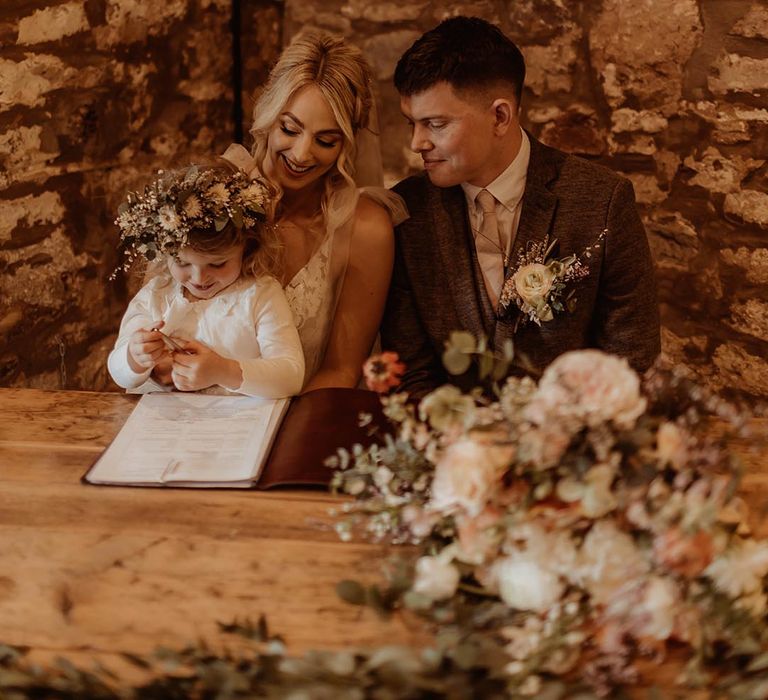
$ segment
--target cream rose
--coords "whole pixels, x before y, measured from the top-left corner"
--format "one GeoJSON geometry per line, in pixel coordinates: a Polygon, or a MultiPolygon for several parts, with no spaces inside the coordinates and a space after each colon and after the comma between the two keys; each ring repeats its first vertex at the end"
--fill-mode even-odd
{"type": "Polygon", "coordinates": [[[500,596],[505,603],[512,608],[519,610],[529,610],[542,613],[548,611],[553,605],[559,601],[564,591],[564,586],[557,574],[540,566],[536,561],[517,555],[514,555],[500,559],[495,563],[493,568],[500,596]]]}
{"type": "MultiPolygon", "coordinates": [[[[549,267],[540,263],[530,263],[519,268],[513,276],[513,280],[516,292],[524,302],[534,309],[538,309],[545,304],[547,294],[551,291],[555,276],[549,267]]],[[[547,309],[548,317],[542,316],[541,320],[551,320],[552,316],[551,309],[547,309]]]]}
{"type": "Polygon", "coordinates": [[[415,570],[415,579],[412,590],[425,596],[432,600],[441,600],[449,598],[455,593],[460,577],[458,569],[449,561],[444,561],[441,556],[423,556],[417,560],[415,570]]]}

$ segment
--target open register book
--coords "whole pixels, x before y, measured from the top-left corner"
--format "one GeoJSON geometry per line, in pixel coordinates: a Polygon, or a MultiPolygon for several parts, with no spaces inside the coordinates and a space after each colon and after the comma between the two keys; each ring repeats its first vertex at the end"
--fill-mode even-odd
{"type": "Polygon", "coordinates": [[[83,478],[90,484],[115,485],[218,488],[267,488],[284,485],[326,485],[333,473],[323,462],[339,448],[381,440],[387,425],[376,393],[357,389],[319,389],[291,399],[267,400],[241,396],[220,396],[176,392],[147,394],[142,397],[114,440],[83,478]],[[379,432],[372,435],[371,426],[360,427],[360,412],[371,414],[379,432]]]}

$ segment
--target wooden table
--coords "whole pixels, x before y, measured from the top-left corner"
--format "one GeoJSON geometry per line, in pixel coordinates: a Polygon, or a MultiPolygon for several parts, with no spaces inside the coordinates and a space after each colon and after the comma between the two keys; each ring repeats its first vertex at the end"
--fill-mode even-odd
{"type": "Polygon", "coordinates": [[[400,619],[382,620],[370,609],[350,606],[337,598],[334,585],[344,577],[373,582],[381,580],[382,548],[376,545],[341,543],[333,530],[328,510],[341,502],[328,493],[296,490],[275,492],[99,487],[81,484],[81,477],[115,435],[135,404],[136,397],[106,393],[0,389],[0,643],[29,646],[43,655],[60,654],[77,661],[107,660],[118,652],[146,653],[161,645],[178,647],[202,637],[215,645],[219,637],[216,623],[267,615],[271,630],[283,636],[292,654],[315,648],[365,647],[386,643],[416,644],[423,637],[400,619]]]}
{"type": "MultiPolygon", "coordinates": [[[[216,623],[266,613],[271,629],[284,637],[292,654],[315,648],[349,648],[395,643],[418,645],[429,640],[422,627],[397,617],[385,622],[369,609],[349,606],[336,598],[335,583],[344,577],[372,582],[381,581],[382,549],[375,545],[341,543],[332,529],[328,509],[340,501],[321,491],[213,491],[96,487],[81,484],[80,479],[130,414],[136,398],[120,394],[0,389],[0,642],[31,647],[40,660],[59,654],[86,666],[95,659],[128,676],[130,669],[119,661],[119,652],[148,653],[160,644],[176,648],[201,637],[215,646],[220,637],[216,623]]],[[[755,532],[768,537],[768,474],[765,444],[754,449],[747,441],[733,444],[747,466],[742,490],[753,507],[755,532]]],[[[653,670],[654,680],[669,688],[679,667],[671,664],[653,670]]],[[[672,690],[666,697],[706,697],[672,690]]],[[[768,434],[766,423],[755,422],[757,436],[768,434]]],[[[640,688],[632,697],[647,697],[640,688]]]]}

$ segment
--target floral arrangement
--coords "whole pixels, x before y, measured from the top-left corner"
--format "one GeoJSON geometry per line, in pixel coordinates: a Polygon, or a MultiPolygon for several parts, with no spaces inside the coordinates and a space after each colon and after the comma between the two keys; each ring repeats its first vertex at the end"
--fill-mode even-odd
{"type": "Polygon", "coordinates": [[[581,256],[572,255],[562,258],[552,258],[551,254],[557,243],[556,239],[549,243],[548,237],[542,241],[532,242],[519,254],[515,271],[507,278],[502,287],[499,300],[501,310],[509,309],[513,303],[522,313],[517,322],[530,320],[538,325],[553,320],[555,312],[572,311],[575,303],[575,289],[571,288],[566,294],[569,283],[588,276],[589,270],[581,258],[591,258],[592,250],[597,248],[608,231],[603,229],[595,243],[587,248],[581,256]]]}
{"type": "Polygon", "coordinates": [[[156,179],[146,187],[142,193],[131,192],[119,208],[116,223],[120,230],[120,237],[125,251],[127,267],[139,256],[151,261],[163,255],[172,255],[187,243],[189,232],[196,229],[222,231],[229,222],[237,228],[249,228],[266,219],[266,210],[270,197],[270,191],[267,185],[259,180],[253,180],[243,172],[194,165],[179,171],[159,171],[156,179]]]}
{"type": "MultiPolygon", "coordinates": [[[[747,420],[740,411],[673,372],[654,370],[641,379],[624,360],[592,349],[564,354],[546,369],[538,382],[530,378],[509,377],[493,399],[441,386],[415,406],[401,393],[381,398],[396,431],[380,445],[334,458],[334,488],[356,497],[344,506],[336,527],[343,540],[361,534],[376,541],[411,545],[392,569],[387,590],[372,596],[351,580],[340,585],[340,594],[349,600],[411,610],[438,623],[440,646],[450,645],[453,657],[482,667],[484,677],[502,679],[506,697],[572,697],[565,689],[588,693],[577,697],[608,696],[615,688],[642,680],[641,670],[677,649],[687,649],[687,661],[678,682],[704,688],[720,682],[721,697],[758,698],[768,697],[768,629],[765,624],[767,605],[768,543],[751,537],[747,505],[738,495],[739,463],[707,426],[712,418],[744,433],[747,420]]],[[[453,334],[446,355],[480,355],[487,361],[491,354],[466,334],[453,334]]],[[[380,387],[395,385],[398,376],[378,377],[380,387]]],[[[391,358],[379,366],[401,370],[391,358]]]]}

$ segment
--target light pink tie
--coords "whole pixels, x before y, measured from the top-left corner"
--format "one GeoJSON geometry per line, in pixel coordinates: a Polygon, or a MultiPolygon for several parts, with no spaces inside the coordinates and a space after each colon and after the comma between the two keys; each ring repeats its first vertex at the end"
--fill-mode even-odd
{"type": "Polygon", "coordinates": [[[496,209],[497,199],[487,190],[483,189],[476,195],[476,201],[480,206],[483,213],[481,226],[475,237],[476,250],[488,295],[495,309],[497,306],[499,296],[504,279],[504,250],[499,230],[496,209]]]}

